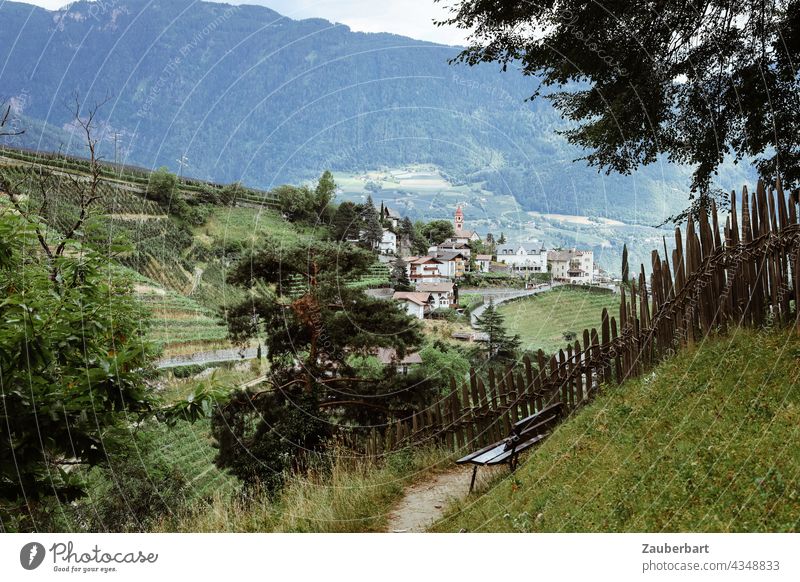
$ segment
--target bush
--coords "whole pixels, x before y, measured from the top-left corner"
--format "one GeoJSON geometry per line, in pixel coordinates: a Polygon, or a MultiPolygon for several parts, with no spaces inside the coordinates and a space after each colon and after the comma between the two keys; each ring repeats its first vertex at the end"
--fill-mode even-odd
{"type": "Polygon", "coordinates": [[[163,207],[169,207],[173,197],[177,190],[178,181],[177,176],[169,172],[166,167],[162,167],[150,174],[150,177],[147,188],[147,197],[156,202],[163,207]]]}
{"type": "Polygon", "coordinates": [[[429,319],[444,320],[451,322],[455,322],[461,319],[463,316],[453,309],[451,308],[437,308],[430,312],[429,319]]]}
{"type": "Polygon", "coordinates": [[[92,470],[89,476],[89,497],[76,504],[73,509],[75,525],[82,531],[102,532],[135,532],[142,531],[184,506],[189,483],[180,469],[157,457],[155,450],[164,443],[155,442],[151,437],[135,433],[125,433],[117,436],[120,441],[128,441],[129,445],[109,455],[109,466],[92,470]]]}

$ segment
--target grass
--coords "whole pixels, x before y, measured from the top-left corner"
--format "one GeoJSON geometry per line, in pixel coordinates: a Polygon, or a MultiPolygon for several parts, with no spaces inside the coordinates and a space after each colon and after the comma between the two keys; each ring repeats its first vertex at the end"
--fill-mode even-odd
{"type": "Polygon", "coordinates": [[[577,334],[578,339],[582,338],[583,329],[600,328],[602,308],[607,308],[612,316],[617,315],[619,307],[619,296],[615,295],[565,287],[558,287],[550,291],[534,296],[501,304],[497,310],[504,316],[508,331],[520,335],[523,349],[541,349],[547,353],[551,353],[565,347],[567,343],[563,337],[564,332],[571,331],[577,334]]]}
{"type": "Polygon", "coordinates": [[[405,451],[393,453],[379,463],[349,456],[344,450],[335,450],[327,461],[303,474],[289,476],[285,486],[277,498],[271,499],[265,494],[257,494],[251,500],[231,499],[223,495],[215,496],[210,505],[198,504],[181,516],[167,518],[158,525],[157,531],[178,532],[380,532],[386,526],[388,512],[401,496],[405,486],[438,470],[451,467],[451,455],[438,448],[421,448],[413,452],[405,451]]]}
{"type": "Polygon", "coordinates": [[[274,210],[266,209],[256,209],[244,207],[214,207],[209,215],[205,224],[194,229],[196,236],[207,237],[220,242],[240,241],[251,244],[267,235],[271,236],[288,243],[301,239],[304,233],[310,235],[313,231],[304,229],[285,220],[274,210]]]}
{"type": "Polygon", "coordinates": [[[432,528],[436,531],[467,531],[618,532],[655,531],[764,532],[797,531],[800,527],[800,455],[796,446],[800,435],[800,339],[795,331],[763,332],[739,330],[687,350],[656,368],[651,374],[618,387],[605,387],[593,402],[562,425],[510,476],[506,472],[487,493],[469,498],[448,509],[447,516],[432,528]]]}

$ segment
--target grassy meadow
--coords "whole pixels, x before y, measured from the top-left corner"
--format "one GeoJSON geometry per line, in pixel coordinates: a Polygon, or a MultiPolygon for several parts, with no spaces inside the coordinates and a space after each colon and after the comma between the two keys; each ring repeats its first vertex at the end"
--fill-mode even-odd
{"type": "Polygon", "coordinates": [[[562,335],[568,331],[576,332],[578,339],[582,337],[583,329],[600,328],[602,308],[608,308],[610,315],[617,315],[619,306],[619,294],[602,293],[566,287],[558,287],[550,291],[534,296],[501,304],[497,309],[505,318],[505,323],[509,332],[519,334],[522,341],[522,349],[541,349],[549,354],[567,345],[562,335]]]}
{"type": "Polygon", "coordinates": [[[475,494],[449,508],[447,516],[432,528],[436,531],[507,532],[638,532],[643,531],[774,532],[797,531],[800,527],[800,458],[796,444],[800,435],[800,338],[795,331],[762,331],[738,330],[687,349],[643,377],[619,386],[603,387],[596,399],[557,428],[551,437],[529,454],[515,473],[501,472],[489,492],[475,494]]]}

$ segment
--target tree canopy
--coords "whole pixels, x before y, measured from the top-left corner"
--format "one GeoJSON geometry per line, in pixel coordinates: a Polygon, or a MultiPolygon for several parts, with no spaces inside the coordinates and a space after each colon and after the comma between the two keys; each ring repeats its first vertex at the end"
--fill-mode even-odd
{"type": "Polygon", "coordinates": [[[248,484],[259,484],[274,490],[280,485],[282,472],[302,461],[303,453],[321,446],[339,423],[371,424],[385,422],[393,415],[407,413],[426,396],[428,383],[423,379],[397,374],[395,366],[383,366],[377,376],[373,366],[363,366],[381,347],[401,358],[422,341],[418,324],[399,304],[367,296],[363,291],[349,287],[347,281],[364,272],[374,261],[373,253],[350,244],[319,241],[285,246],[268,239],[263,246],[241,261],[228,278],[230,282],[249,289],[251,295],[227,314],[232,337],[240,342],[264,332],[270,369],[267,379],[268,389],[236,393],[216,411],[212,425],[220,447],[217,464],[234,472],[248,484]]]}
{"type": "Polygon", "coordinates": [[[475,327],[486,335],[486,346],[487,356],[489,360],[513,360],[516,356],[516,352],[519,348],[521,343],[519,335],[509,335],[506,330],[504,318],[502,314],[497,310],[491,299],[483,313],[475,319],[475,327]]]}
{"type": "Polygon", "coordinates": [[[602,169],[624,173],[657,160],[662,153],[670,161],[695,166],[692,188],[701,203],[708,200],[715,171],[729,154],[737,160],[752,156],[761,175],[770,180],[778,175],[786,184],[795,185],[800,181],[800,82],[797,65],[800,60],[800,0],[768,2],[720,0],[709,2],[671,0],[654,4],[630,0],[608,4],[575,0],[552,2],[460,0],[447,22],[472,31],[470,45],[455,59],[473,65],[483,61],[497,62],[539,79],[532,96],[546,95],[574,126],[562,131],[571,142],[589,150],[584,159],[602,169]]]}

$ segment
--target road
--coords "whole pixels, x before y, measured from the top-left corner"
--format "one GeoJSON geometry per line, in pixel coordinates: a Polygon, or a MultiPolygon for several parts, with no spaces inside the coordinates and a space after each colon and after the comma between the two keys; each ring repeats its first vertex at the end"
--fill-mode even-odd
{"type": "Polygon", "coordinates": [[[188,365],[205,364],[234,361],[241,361],[253,359],[257,358],[257,347],[252,347],[242,350],[235,348],[231,348],[208,351],[170,357],[161,359],[156,362],[157,368],[164,369],[178,367],[188,365]]]}

